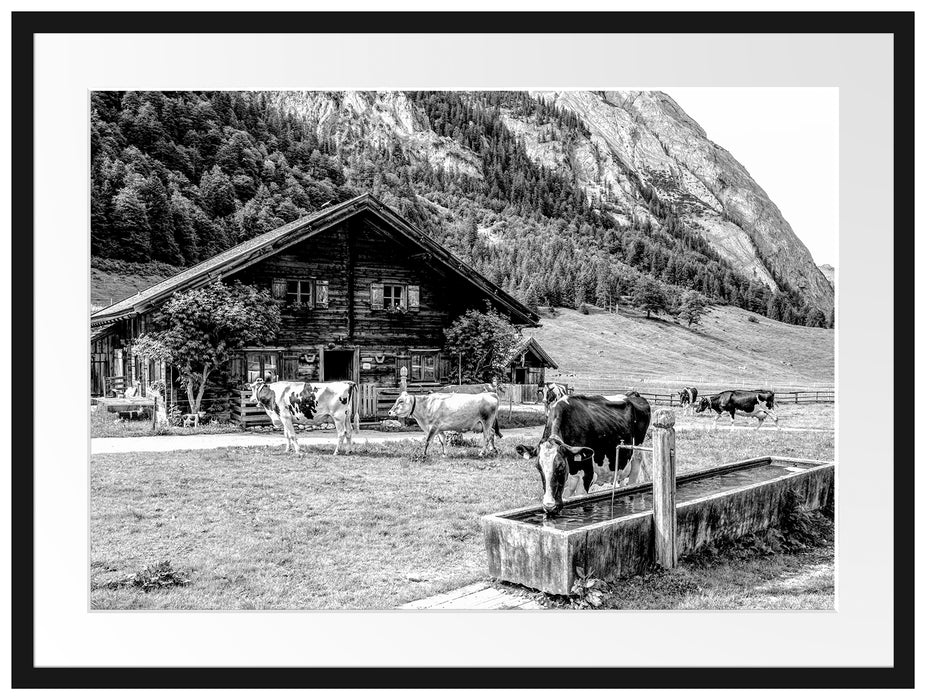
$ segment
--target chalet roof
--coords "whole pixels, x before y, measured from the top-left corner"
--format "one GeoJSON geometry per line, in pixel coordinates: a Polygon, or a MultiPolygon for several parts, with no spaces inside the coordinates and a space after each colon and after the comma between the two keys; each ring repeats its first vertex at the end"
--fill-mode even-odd
{"type": "Polygon", "coordinates": [[[232,274],[361,212],[371,212],[430,254],[432,259],[448,270],[472,283],[510,312],[515,323],[532,327],[539,326],[539,316],[512,297],[370,194],[365,194],[323,209],[233,247],[125,299],[91,314],[91,327],[99,327],[145,312],[164,300],[174,292],[201,286],[225,275],[232,274]]]}
{"type": "Polygon", "coordinates": [[[540,345],[532,335],[521,339],[515,349],[515,357],[519,357],[523,353],[528,352],[532,352],[547,366],[553,369],[557,369],[558,365],[552,358],[540,345]]]}

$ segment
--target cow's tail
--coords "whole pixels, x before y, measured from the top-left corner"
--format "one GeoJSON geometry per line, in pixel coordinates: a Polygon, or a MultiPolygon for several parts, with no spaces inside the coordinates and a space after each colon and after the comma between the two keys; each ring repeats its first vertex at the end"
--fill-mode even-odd
{"type": "Polygon", "coordinates": [[[349,407],[353,420],[353,424],[354,430],[358,431],[360,430],[359,419],[359,408],[356,403],[356,396],[357,384],[354,382],[349,382],[349,407]]]}

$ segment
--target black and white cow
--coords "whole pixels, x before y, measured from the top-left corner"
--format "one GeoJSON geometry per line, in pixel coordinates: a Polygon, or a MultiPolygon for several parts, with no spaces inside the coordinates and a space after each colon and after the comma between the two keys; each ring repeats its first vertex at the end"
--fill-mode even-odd
{"type": "Polygon", "coordinates": [[[299,453],[294,424],[311,424],[326,416],[330,416],[337,430],[338,442],[334,451],[335,456],[346,442],[346,453],[350,454],[352,443],[352,427],[359,429],[359,414],[355,414],[356,383],[348,381],[317,383],[282,381],[267,383],[259,379],[251,384],[254,400],[263,408],[276,428],[282,428],[287,441],[286,452],[292,446],[295,453],[299,453]]]}
{"type": "Polygon", "coordinates": [[[774,392],[739,390],[728,390],[718,394],[701,398],[697,409],[698,413],[710,410],[716,411],[715,425],[724,413],[729,413],[733,423],[737,411],[756,417],[758,421],[756,429],[760,428],[767,417],[771,417],[779,429],[778,418],[773,409],[774,403],[774,392]]]}
{"type": "Polygon", "coordinates": [[[556,513],[562,506],[564,497],[572,495],[578,487],[580,471],[582,485],[587,493],[596,475],[595,465],[601,468],[608,459],[608,472],[601,475],[606,479],[618,468],[620,480],[633,477],[633,481],[638,481],[642,467],[642,454],[636,451],[618,449],[618,445],[640,445],[644,441],[651,419],[650,404],[634,391],[613,400],[602,396],[574,395],[562,398],[551,405],[543,435],[537,446],[519,445],[515,449],[525,459],[537,459],[536,466],[541,476],[543,491],[542,505],[546,513],[556,513]]]}
{"type": "Polygon", "coordinates": [[[695,387],[685,387],[679,391],[680,403],[686,413],[690,413],[693,412],[698,400],[698,389],[695,387]]]}

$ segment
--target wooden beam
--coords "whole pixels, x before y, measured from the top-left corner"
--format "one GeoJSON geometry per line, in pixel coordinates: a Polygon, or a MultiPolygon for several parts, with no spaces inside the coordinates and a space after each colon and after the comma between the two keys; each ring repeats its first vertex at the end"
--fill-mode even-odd
{"type": "Polygon", "coordinates": [[[653,461],[653,510],[656,563],[665,568],[674,568],[678,564],[676,507],[676,481],[674,412],[669,409],[657,409],[654,415],[652,425],[653,461]]]}

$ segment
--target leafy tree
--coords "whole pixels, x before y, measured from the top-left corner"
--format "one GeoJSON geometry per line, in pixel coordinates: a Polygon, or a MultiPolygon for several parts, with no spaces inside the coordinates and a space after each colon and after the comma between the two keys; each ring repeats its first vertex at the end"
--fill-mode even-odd
{"type": "Polygon", "coordinates": [[[464,383],[474,383],[491,382],[495,379],[500,381],[506,374],[516,346],[520,339],[519,331],[509,320],[494,310],[488,308],[485,312],[472,309],[460,316],[444,331],[446,338],[446,350],[453,355],[458,355],[461,360],[462,379],[464,383]]]}
{"type": "Polygon", "coordinates": [[[646,311],[647,318],[650,318],[651,313],[657,313],[667,311],[668,302],[667,297],[662,284],[651,278],[641,276],[637,283],[634,291],[633,300],[634,304],[646,311]]]}
{"type": "Polygon", "coordinates": [[[684,293],[678,311],[678,317],[687,322],[689,327],[693,325],[699,324],[701,319],[706,312],[707,308],[707,300],[698,292],[692,290],[684,293]]]}
{"type": "Polygon", "coordinates": [[[191,413],[198,413],[209,377],[215,371],[224,367],[233,352],[248,345],[265,344],[274,340],[280,325],[280,308],[268,291],[239,283],[228,285],[217,281],[205,287],[174,294],[153,319],[153,329],[137,338],[133,348],[135,353],[148,359],[167,361],[177,369],[186,392],[191,413]]]}

